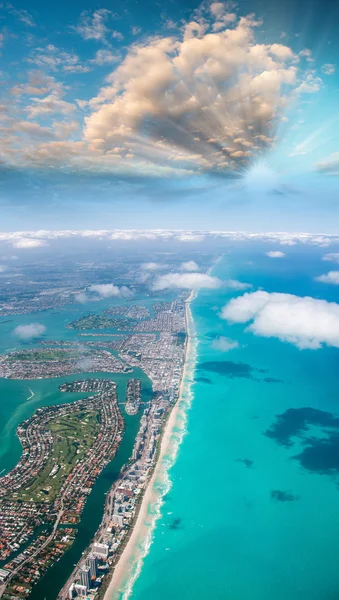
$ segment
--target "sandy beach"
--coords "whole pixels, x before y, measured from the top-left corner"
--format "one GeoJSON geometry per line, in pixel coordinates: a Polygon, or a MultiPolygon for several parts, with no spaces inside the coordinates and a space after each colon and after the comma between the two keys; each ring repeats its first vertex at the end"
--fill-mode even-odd
{"type": "Polygon", "coordinates": [[[156,503],[158,498],[154,488],[157,479],[164,468],[163,460],[169,450],[173,431],[177,424],[180,411],[180,404],[183,397],[188,368],[192,347],[192,319],[190,305],[196,294],[193,290],[186,302],[186,313],[187,341],[185,361],[178,400],[171,411],[164,429],[161,441],[158,459],[151,478],[144,493],[138,515],[129,539],[115,568],[110,582],[104,596],[104,600],[115,600],[122,592],[122,587],[132,574],[130,570],[133,566],[133,560],[135,552],[138,547],[142,542],[149,528],[150,523],[146,523],[149,515],[149,507],[156,503]]]}

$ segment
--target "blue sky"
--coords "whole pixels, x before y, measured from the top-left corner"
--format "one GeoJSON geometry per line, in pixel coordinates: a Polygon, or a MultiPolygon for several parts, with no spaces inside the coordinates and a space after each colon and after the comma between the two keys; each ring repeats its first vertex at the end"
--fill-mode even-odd
{"type": "Polygon", "coordinates": [[[0,4],[1,75],[0,100],[0,205],[3,229],[115,227],[158,227],[239,229],[251,231],[273,230],[335,232],[339,214],[339,154],[338,67],[336,61],[339,55],[338,6],[334,2],[269,1],[229,3],[217,2],[124,2],[122,8],[118,2],[45,2],[34,0],[0,4]]]}

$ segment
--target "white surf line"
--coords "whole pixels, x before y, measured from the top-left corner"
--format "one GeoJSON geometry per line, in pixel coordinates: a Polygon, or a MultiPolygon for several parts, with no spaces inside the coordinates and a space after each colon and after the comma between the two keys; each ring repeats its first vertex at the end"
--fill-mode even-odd
{"type": "Polygon", "coordinates": [[[160,453],[151,478],[146,488],[132,533],[115,567],[111,580],[105,593],[104,600],[128,600],[132,593],[134,585],[141,572],[145,558],[149,552],[154,538],[157,522],[160,517],[164,499],[172,486],[172,481],[169,472],[176,462],[180,446],[187,429],[186,425],[189,411],[193,398],[193,392],[191,388],[197,359],[197,349],[198,341],[190,305],[197,295],[197,291],[192,291],[186,302],[186,316],[188,340],[179,397],[176,403],[172,408],[165,426],[160,445],[160,453]]]}

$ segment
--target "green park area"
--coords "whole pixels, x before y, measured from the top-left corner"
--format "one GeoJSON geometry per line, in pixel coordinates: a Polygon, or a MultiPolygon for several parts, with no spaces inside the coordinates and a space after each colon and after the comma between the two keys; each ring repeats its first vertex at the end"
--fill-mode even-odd
{"type": "Polygon", "coordinates": [[[132,330],[136,324],[136,320],[125,318],[115,318],[109,317],[104,314],[103,315],[93,314],[89,314],[69,323],[68,327],[72,329],[82,330],[99,329],[115,329],[124,331],[128,330],[132,330]]]}
{"type": "Polygon", "coordinates": [[[65,480],[76,464],[81,461],[93,444],[99,432],[100,427],[99,416],[99,411],[95,410],[81,410],[62,416],[57,416],[46,424],[46,429],[51,430],[53,437],[53,445],[52,452],[43,468],[34,479],[30,485],[14,496],[15,498],[23,501],[40,502],[53,502],[58,494],[65,480]]]}
{"type": "MultiPolygon", "coordinates": [[[[67,349],[55,348],[42,348],[44,349],[25,350],[17,351],[7,355],[6,360],[10,362],[15,361],[45,362],[46,361],[62,361],[75,359],[79,359],[79,350],[76,348],[67,349]]],[[[82,354],[86,354],[90,351],[85,351],[82,347],[82,354]]]]}

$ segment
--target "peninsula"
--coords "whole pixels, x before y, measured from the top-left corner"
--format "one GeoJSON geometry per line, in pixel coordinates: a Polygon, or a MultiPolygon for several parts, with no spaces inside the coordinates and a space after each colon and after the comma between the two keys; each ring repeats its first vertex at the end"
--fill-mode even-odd
{"type": "MultiPolygon", "coordinates": [[[[95,391],[96,395],[66,404],[39,408],[31,418],[23,422],[17,431],[23,450],[21,459],[13,470],[1,478],[0,500],[1,532],[0,561],[8,560],[1,572],[3,582],[0,593],[5,598],[24,598],[29,595],[33,585],[49,567],[72,543],[76,534],[74,526],[79,520],[88,495],[98,475],[115,454],[121,440],[124,425],[117,401],[116,383],[106,380],[89,380],[78,383],[83,391],[95,391]]],[[[61,391],[78,391],[74,383],[61,386],[61,391]]]]}

